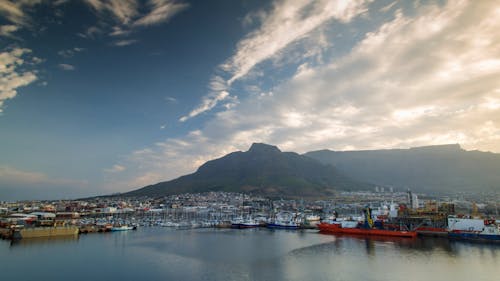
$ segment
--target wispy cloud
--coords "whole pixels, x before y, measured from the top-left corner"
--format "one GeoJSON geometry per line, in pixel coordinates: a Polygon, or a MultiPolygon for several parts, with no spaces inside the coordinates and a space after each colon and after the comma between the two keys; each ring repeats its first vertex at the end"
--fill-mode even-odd
{"type": "Polygon", "coordinates": [[[0,35],[6,35],[10,36],[14,32],[24,27],[31,25],[31,17],[27,14],[25,10],[30,8],[42,2],[42,0],[24,1],[16,1],[4,0],[0,2],[0,15],[4,17],[7,21],[11,23],[10,25],[6,25],[2,26],[1,30],[0,35]]]}
{"type": "MultiPolygon", "coordinates": [[[[107,33],[111,36],[119,36],[123,37],[128,36],[139,28],[163,23],[168,21],[175,15],[189,7],[189,5],[180,1],[168,0],[150,0],[146,2],[135,0],[86,0],[85,2],[96,12],[102,21],[112,25],[111,30],[107,33]]],[[[80,35],[84,37],[90,37],[96,33],[88,30],[80,35]]],[[[124,46],[126,45],[113,44],[116,46],[124,46]]],[[[126,42],[124,40],[117,42],[126,42]]],[[[125,40],[131,42],[133,40],[125,40]]]]}
{"type": "Polygon", "coordinates": [[[118,173],[126,170],[126,167],[125,167],[121,165],[115,164],[116,165],[112,165],[114,166],[108,169],[106,169],[103,171],[110,173],[118,173]]]}
{"type": "Polygon", "coordinates": [[[200,105],[194,109],[187,115],[180,118],[179,121],[184,122],[190,118],[194,117],[206,111],[210,110],[215,107],[218,103],[220,101],[224,100],[229,97],[229,93],[226,91],[222,91],[218,92],[215,92],[204,97],[200,105]]]}
{"type": "Polygon", "coordinates": [[[120,40],[113,43],[114,47],[115,46],[121,47],[131,45],[139,41],[137,40],[132,39],[128,40],[120,40]]]}
{"type": "Polygon", "coordinates": [[[15,48],[9,51],[0,52],[0,113],[2,113],[4,104],[6,100],[15,98],[18,93],[16,89],[28,85],[37,80],[35,72],[23,69],[27,55],[32,51],[28,49],[19,48],[15,48]]]}
{"type": "Polygon", "coordinates": [[[174,97],[168,96],[164,98],[166,99],[165,100],[170,103],[176,103],[179,101],[174,97]]]}
{"type": "Polygon", "coordinates": [[[273,10],[267,15],[263,17],[263,21],[259,29],[250,33],[242,40],[238,43],[235,54],[224,63],[221,67],[231,74],[228,84],[232,84],[235,80],[239,79],[246,75],[251,69],[264,60],[270,59],[292,43],[303,38],[312,31],[331,20],[335,19],[343,22],[347,22],[366,11],[365,1],[341,1],[319,0],[315,1],[301,0],[276,1],[273,10]]]}
{"type": "Polygon", "coordinates": [[[8,37],[12,36],[12,33],[16,32],[19,28],[18,26],[14,25],[3,25],[1,26],[0,27],[0,36],[4,36],[8,37]]]}
{"type": "Polygon", "coordinates": [[[71,71],[75,70],[75,67],[73,65],[67,64],[60,64],[58,65],[60,69],[67,71],[71,71]]]}
{"type": "MultiPolygon", "coordinates": [[[[221,100],[212,98],[229,91],[229,87],[237,80],[246,76],[255,67],[264,61],[282,56],[282,51],[295,42],[305,38],[312,32],[332,20],[343,22],[348,22],[355,17],[367,11],[364,0],[357,1],[305,0],[286,0],[284,1],[275,1],[271,11],[255,13],[259,17],[245,17],[245,22],[256,19],[261,21],[260,27],[247,35],[238,43],[234,54],[218,67],[231,77],[225,81],[219,74],[210,81],[210,93],[202,98],[201,105],[190,112],[187,116],[183,116],[180,121],[196,116],[204,111],[211,110],[221,100]]],[[[319,47],[314,47],[303,56],[311,56],[311,51],[316,51],[319,47]]],[[[312,44],[321,47],[323,38],[317,37],[321,39],[312,44]]]]}
{"type": "Polygon", "coordinates": [[[70,58],[74,56],[77,53],[81,52],[85,50],[85,48],[75,47],[74,48],[62,50],[58,51],[58,55],[64,58],[70,58]]]}
{"type": "MultiPolygon", "coordinates": [[[[219,112],[199,129],[179,138],[171,138],[131,154],[126,160],[128,171],[120,181],[121,185],[132,189],[192,172],[202,163],[235,150],[245,150],[254,141],[276,144],[284,150],[302,152],[323,148],[329,148],[338,150],[407,147],[432,144],[461,143],[465,148],[500,152],[500,79],[500,65],[498,61],[500,54],[500,11],[495,3],[486,1],[453,1],[442,6],[436,4],[424,5],[409,15],[399,11],[390,19],[363,35],[345,55],[327,60],[323,64],[300,66],[294,75],[266,91],[241,97],[239,104],[231,109],[219,112]]],[[[199,106],[200,110],[208,108],[214,103],[208,101],[199,106]]]]}

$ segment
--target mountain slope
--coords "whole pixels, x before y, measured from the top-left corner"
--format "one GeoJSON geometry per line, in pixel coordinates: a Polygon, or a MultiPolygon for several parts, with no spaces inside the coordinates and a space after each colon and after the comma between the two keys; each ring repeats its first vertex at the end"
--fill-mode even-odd
{"type": "Polygon", "coordinates": [[[132,196],[158,196],[181,193],[194,192],[217,191],[243,192],[257,194],[272,197],[319,197],[331,195],[335,190],[364,189],[372,186],[357,182],[339,173],[333,166],[321,163],[314,159],[291,152],[281,152],[277,147],[264,144],[254,143],[247,152],[233,152],[221,158],[209,161],[202,165],[195,173],[178,178],[171,181],[163,182],[148,186],[125,194],[132,196]]]}
{"type": "Polygon", "coordinates": [[[500,154],[485,152],[464,150],[457,144],[452,145],[444,145],[421,147],[406,149],[373,150],[367,151],[336,151],[324,150],[309,152],[304,155],[318,160],[325,164],[332,164],[340,171],[355,179],[380,185],[391,186],[401,190],[408,188],[423,192],[440,192],[475,191],[475,192],[500,190],[500,154]]]}

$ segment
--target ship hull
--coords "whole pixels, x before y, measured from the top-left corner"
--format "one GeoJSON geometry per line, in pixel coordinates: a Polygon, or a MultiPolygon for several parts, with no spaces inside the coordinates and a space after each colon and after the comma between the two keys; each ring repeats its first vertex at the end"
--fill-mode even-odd
{"type": "Polygon", "coordinates": [[[420,227],[414,230],[416,231],[418,235],[422,236],[441,237],[447,237],[448,235],[448,231],[446,228],[432,227],[420,227]]]}
{"type": "Polygon", "coordinates": [[[66,227],[45,227],[27,228],[19,230],[14,231],[12,237],[15,239],[20,239],[45,237],[66,236],[78,235],[79,229],[73,226],[68,226],[66,227]]]}
{"type": "Polygon", "coordinates": [[[344,228],[338,224],[320,223],[318,226],[319,230],[324,233],[341,234],[359,235],[370,236],[383,236],[396,237],[415,238],[417,235],[417,233],[413,231],[386,230],[378,229],[351,228],[344,228]]]}
{"type": "Polygon", "coordinates": [[[299,226],[297,225],[288,225],[272,223],[267,224],[268,229],[269,228],[280,229],[299,229],[299,226]]]}
{"type": "Polygon", "coordinates": [[[483,234],[471,232],[455,232],[453,231],[448,233],[448,237],[451,239],[462,240],[476,241],[493,242],[500,242],[500,235],[493,235],[483,234]]]}

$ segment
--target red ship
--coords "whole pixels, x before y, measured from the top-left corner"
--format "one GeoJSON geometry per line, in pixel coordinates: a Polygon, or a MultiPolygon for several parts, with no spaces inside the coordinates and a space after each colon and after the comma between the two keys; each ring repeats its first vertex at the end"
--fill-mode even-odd
{"type": "Polygon", "coordinates": [[[384,236],[399,237],[414,238],[417,236],[417,232],[413,231],[408,231],[395,228],[373,228],[373,221],[371,218],[371,211],[368,207],[365,211],[365,223],[356,227],[342,227],[342,224],[339,222],[327,223],[323,222],[318,225],[320,232],[338,234],[346,234],[365,235],[384,236]]]}

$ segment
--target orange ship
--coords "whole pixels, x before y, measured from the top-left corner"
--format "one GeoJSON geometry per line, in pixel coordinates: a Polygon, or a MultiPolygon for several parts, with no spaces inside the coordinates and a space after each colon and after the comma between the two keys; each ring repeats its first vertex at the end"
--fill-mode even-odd
{"type": "Polygon", "coordinates": [[[413,231],[400,230],[396,229],[385,229],[373,228],[373,221],[371,218],[371,209],[367,208],[364,212],[365,212],[365,221],[364,225],[355,227],[342,227],[342,224],[339,222],[327,223],[323,222],[318,225],[320,232],[338,234],[346,234],[365,235],[384,236],[399,237],[414,238],[417,236],[417,232],[413,231]]]}
{"type": "Polygon", "coordinates": [[[383,236],[402,237],[415,238],[417,235],[417,233],[413,231],[389,230],[372,228],[363,228],[359,227],[353,228],[343,228],[341,224],[337,223],[321,223],[317,225],[321,232],[327,233],[340,234],[345,234],[368,235],[383,236]]]}

